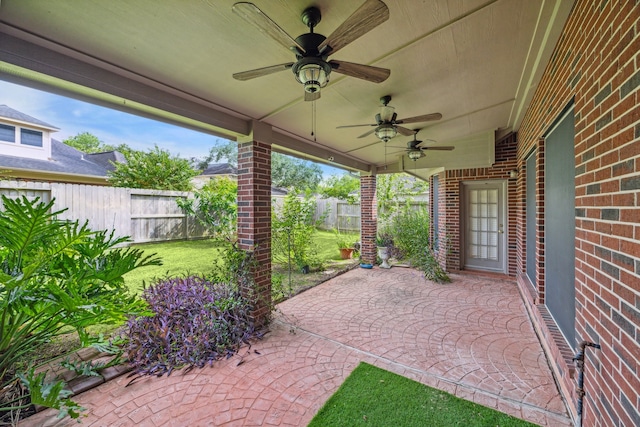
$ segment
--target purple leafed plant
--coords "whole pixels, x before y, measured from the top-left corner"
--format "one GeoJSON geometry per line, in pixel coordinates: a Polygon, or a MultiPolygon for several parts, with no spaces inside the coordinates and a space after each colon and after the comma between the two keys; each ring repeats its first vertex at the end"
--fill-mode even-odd
{"type": "Polygon", "coordinates": [[[163,280],[145,289],[142,296],[148,303],[152,315],[132,318],[128,321],[128,342],[125,347],[125,353],[134,367],[133,375],[158,375],[169,374],[176,368],[189,367],[202,367],[224,357],[229,357],[237,353],[240,347],[251,339],[260,337],[250,316],[251,304],[241,296],[239,290],[227,284],[212,283],[203,278],[192,276],[184,278],[172,278],[163,280]]]}

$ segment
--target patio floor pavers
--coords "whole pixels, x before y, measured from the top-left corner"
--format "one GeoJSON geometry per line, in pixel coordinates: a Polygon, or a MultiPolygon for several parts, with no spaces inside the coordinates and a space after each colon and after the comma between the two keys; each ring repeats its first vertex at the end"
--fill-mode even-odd
{"type": "MultiPolygon", "coordinates": [[[[513,280],[453,274],[451,284],[436,284],[426,281],[418,270],[397,267],[390,269],[356,269],[335,278],[278,305],[269,335],[233,358],[216,363],[214,367],[174,373],[169,377],[144,377],[126,388],[129,378],[119,377],[73,398],[87,409],[82,426],[305,426],[361,360],[465,398],[541,425],[552,426],[572,426],[546,360],[513,280]]],[[[24,420],[19,426],[76,426],[76,421],[56,418],[56,412],[48,410],[24,420]]]]}

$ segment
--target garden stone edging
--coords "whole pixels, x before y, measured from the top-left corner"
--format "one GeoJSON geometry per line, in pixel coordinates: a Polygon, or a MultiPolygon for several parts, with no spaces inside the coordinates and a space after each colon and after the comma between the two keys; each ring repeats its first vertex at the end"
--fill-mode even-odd
{"type": "MultiPolygon", "coordinates": [[[[107,363],[111,361],[115,356],[111,354],[102,352],[92,347],[86,347],[56,358],[36,368],[35,373],[47,372],[45,381],[64,380],[66,384],[65,389],[71,391],[72,397],[131,371],[132,367],[126,363],[105,368],[98,371],[99,376],[88,376],[80,375],[62,366],[61,362],[67,359],[73,362],[98,362],[107,363]]],[[[35,409],[37,413],[48,408],[36,405],[35,409]]]]}

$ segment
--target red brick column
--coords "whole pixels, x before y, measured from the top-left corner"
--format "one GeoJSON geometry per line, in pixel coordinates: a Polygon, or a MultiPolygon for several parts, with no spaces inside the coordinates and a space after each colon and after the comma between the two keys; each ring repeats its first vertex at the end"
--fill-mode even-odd
{"type": "Polygon", "coordinates": [[[361,174],[360,181],[361,205],[361,257],[363,263],[375,264],[377,257],[376,239],[377,231],[377,209],[376,186],[376,175],[362,176],[361,174]]]}
{"type": "Polygon", "coordinates": [[[258,324],[268,324],[271,307],[271,161],[270,128],[256,122],[252,135],[238,143],[238,240],[239,248],[245,251],[253,253],[255,262],[252,274],[254,288],[248,287],[241,289],[243,295],[253,297],[255,304],[254,317],[258,324]]]}

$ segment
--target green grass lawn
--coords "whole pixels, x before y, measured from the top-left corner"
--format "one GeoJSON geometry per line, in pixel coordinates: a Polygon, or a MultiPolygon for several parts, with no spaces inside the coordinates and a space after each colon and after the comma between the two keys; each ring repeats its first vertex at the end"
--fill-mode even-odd
{"type": "Polygon", "coordinates": [[[430,387],[363,362],[354,370],[336,392],[319,411],[310,423],[308,427],[339,426],[351,427],[360,425],[405,427],[413,426],[448,427],[452,426],[477,427],[533,427],[533,424],[481,405],[461,399],[450,394],[430,387]]]}
{"type": "Polygon", "coordinates": [[[124,276],[125,282],[131,291],[137,294],[143,290],[143,281],[147,284],[153,283],[155,279],[169,276],[204,275],[209,273],[213,270],[215,261],[218,256],[220,250],[217,243],[212,240],[190,240],[188,241],[181,241],[141,244],[132,246],[144,251],[147,256],[155,252],[163,261],[163,265],[142,267],[128,273],[124,276]]]}
{"type": "MultiPolygon", "coordinates": [[[[314,243],[318,252],[319,258],[324,261],[335,260],[340,260],[340,252],[337,245],[337,239],[334,233],[330,231],[318,230],[314,237],[314,243]]],[[[341,236],[346,238],[347,241],[358,241],[360,238],[359,234],[350,234],[342,233],[341,236]]]]}
{"type": "MultiPolygon", "coordinates": [[[[185,241],[154,243],[132,245],[135,247],[144,250],[146,254],[156,253],[163,261],[163,266],[150,266],[137,269],[125,275],[125,282],[132,292],[139,294],[143,288],[143,282],[147,284],[153,283],[158,278],[173,276],[193,274],[198,275],[206,275],[212,271],[220,249],[213,240],[192,240],[185,241]]],[[[329,231],[318,231],[314,237],[314,243],[319,259],[325,262],[341,260],[339,251],[334,233],[329,231]]],[[[359,239],[359,234],[348,234],[348,239],[355,241],[359,239]]]]}

